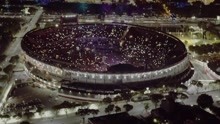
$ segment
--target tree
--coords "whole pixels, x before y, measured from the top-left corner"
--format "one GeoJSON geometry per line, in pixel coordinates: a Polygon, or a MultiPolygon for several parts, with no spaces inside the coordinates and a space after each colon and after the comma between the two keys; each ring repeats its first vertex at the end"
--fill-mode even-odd
{"type": "Polygon", "coordinates": [[[89,109],[78,109],[78,112],[77,110],[76,115],[80,115],[83,119],[83,124],[85,123],[85,116],[89,114],[89,109]]]}
{"type": "Polygon", "coordinates": [[[151,100],[155,105],[155,109],[157,106],[157,105],[159,102],[163,97],[163,95],[159,94],[151,94],[150,96],[151,100]]]}
{"type": "Polygon", "coordinates": [[[60,107],[56,105],[52,107],[52,109],[55,113],[56,117],[57,116],[60,109],[60,107]]]}
{"type": "Polygon", "coordinates": [[[93,118],[95,114],[96,116],[99,112],[99,110],[98,109],[91,109],[90,112],[93,116],[93,118]]]}
{"type": "Polygon", "coordinates": [[[144,107],[146,111],[149,109],[149,104],[147,102],[144,107]]]}
{"type": "Polygon", "coordinates": [[[69,108],[73,107],[73,104],[67,101],[62,102],[59,106],[61,107],[59,108],[69,108]]]}
{"type": "Polygon", "coordinates": [[[5,61],[5,60],[7,56],[3,54],[4,55],[0,55],[0,63],[4,61],[5,61]]]}
{"type": "Polygon", "coordinates": [[[40,24],[38,23],[36,23],[36,28],[39,29],[40,28],[40,24]]]}
{"type": "Polygon", "coordinates": [[[117,113],[121,111],[121,108],[119,106],[115,106],[115,112],[117,113]]]}
{"type": "Polygon", "coordinates": [[[0,85],[0,95],[2,93],[3,89],[2,85],[1,87],[0,85]]]}
{"type": "Polygon", "coordinates": [[[59,109],[64,109],[66,114],[67,117],[67,110],[70,108],[76,108],[74,107],[79,106],[79,104],[73,103],[67,102],[69,101],[63,101],[65,102],[60,103],[62,104],[56,105],[52,108],[56,111],[59,109]]]}
{"type": "Polygon", "coordinates": [[[200,17],[202,13],[202,10],[201,12],[203,5],[204,7],[204,3],[200,1],[196,1],[192,2],[193,7],[193,11],[192,11],[195,16],[200,17]]]}
{"type": "Polygon", "coordinates": [[[10,64],[4,68],[3,71],[7,74],[11,74],[15,66],[15,65],[10,64]]]}
{"type": "Polygon", "coordinates": [[[15,84],[19,84],[23,82],[22,81],[21,79],[17,79],[16,81],[15,79],[15,84]]]}
{"type": "Polygon", "coordinates": [[[89,104],[88,102],[83,102],[82,101],[81,106],[85,106],[89,104]]]}
{"type": "Polygon", "coordinates": [[[112,101],[117,102],[122,100],[122,97],[118,95],[112,99],[114,100],[112,101]]]}
{"type": "Polygon", "coordinates": [[[125,104],[124,106],[123,104],[123,108],[126,109],[124,110],[128,112],[133,109],[133,106],[129,104],[125,104]]]}
{"type": "Polygon", "coordinates": [[[17,113],[17,115],[15,115],[19,118],[22,118],[22,113],[17,113]]]}
{"type": "Polygon", "coordinates": [[[199,87],[203,87],[203,84],[200,82],[198,82],[196,86],[199,87]]]}
{"type": "Polygon", "coordinates": [[[9,61],[9,62],[13,64],[18,62],[19,60],[19,56],[17,55],[13,56],[12,56],[9,61]]]}
{"type": "Polygon", "coordinates": [[[109,114],[109,113],[113,111],[114,107],[114,106],[115,105],[111,104],[109,105],[105,108],[105,112],[109,114]]]}
{"type": "Polygon", "coordinates": [[[8,75],[1,75],[0,80],[0,82],[7,82],[9,78],[8,79],[8,75]]]}
{"type": "Polygon", "coordinates": [[[109,104],[113,101],[112,100],[110,97],[105,97],[103,100],[104,103],[109,104]]]}
{"type": "Polygon", "coordinates": [[[33,117],[34,115],[34,113],[32,112],[27,111],[29,112],[25,112],[23,115],[27,117],[27,119],[29,119],[33,117]]]}
{"type": "Polygon", "coordinates": [[[132,97],[132,94],[128,92],[124,93],[123,94],[122,92],[121,97],[128,102],[128,100],[129,102],[132,97]]]}
{"type": "Polygon", "coordinates": [[[167,95],[166,98],[175,100],[176,98],[177,100],[178,93],[171,91],[168,93],[168,97],[167,95]]]}
{"type": "Polygon", "coordinates": [[[0,117],[4,122],[6,124],[7,122],[10,118],[10,116],[8,115],[0,115],[0,117]]]}
{"type": "Polygon", "coordinates": [[[43,110],[43,108],[42,107],[38,107],[36,111],[37,113],[38,111],[39,115],[41,115],[43,110]]]}
{"type": "Polygon", "coordinates": [[[75,102],[71,102],[72,106],[72,108],[73,108],[80,106],[85,104],[80,104],[75,102]]]}
{"type": "Polygon", "coordinates": [[[187,90],[188,88],[188,87],[182,84],[180,84],[180,86],[179,84],[177,88],[183,90],[187,90]]]}
{"type": "Polygon", "coordinates": [[[187,95],[184,93],[179,93],[181,99],[188,99],[189,98],[188,95],[187,95]]]}
{"type": "Polygon", "coordinates": [[[203,87],[203,83],[202,85],[201,81],[198,81],[192,80],[191,84],[194,85],[196,85],[198,87],[203,87]]]}
{"type": "Polygon", "coordinates": [[[214,102],[212,96],[205,94],[201,94],[197,99],[197,103],[200,107],[204,109],[207,108],[211,107],[212,106],[214,102]]]}
{"type": "Polygon", "coordinates": [[[29,62],[26,62],[25,65],[30,68],[33,67],[35,66],[31,63],[29,62]]]}

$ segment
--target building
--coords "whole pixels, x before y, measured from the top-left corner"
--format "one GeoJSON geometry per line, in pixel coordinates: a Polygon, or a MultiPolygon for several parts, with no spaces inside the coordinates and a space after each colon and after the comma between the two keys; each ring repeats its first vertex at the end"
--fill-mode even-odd
{"type": "Polygon", "coordinates": [[[165,33],[139,26],[123,24],[102,24],[95,23],[91,24],[87,24],[67,25],[58,27],[54,27],[30,32],[25,35],[21,44],[26,60],[26,70],[33,78],[37,78],[47,86],[52,88],[59,89],[62,94],[67,92],[78,96],[84,94],[98,98],[97,97],[101,94],[110,94],[115,95],[119,93],[128,92],[132,90],[142,90],[148,87],[164,83],[164,80],[179,76],[178,81],[173,81],[173,83],[181,82],[191,74],[190,64],[184,44],[175,37],[165,33]]]}

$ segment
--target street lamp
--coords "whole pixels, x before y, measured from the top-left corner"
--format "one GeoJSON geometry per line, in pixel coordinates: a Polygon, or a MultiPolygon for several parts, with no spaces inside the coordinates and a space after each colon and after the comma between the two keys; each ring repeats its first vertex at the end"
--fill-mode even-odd
{"type": "Polygon", "coordinates": [[[192,16],[191,19],[194,20],[197,18],[194,16],[192,16]]]}

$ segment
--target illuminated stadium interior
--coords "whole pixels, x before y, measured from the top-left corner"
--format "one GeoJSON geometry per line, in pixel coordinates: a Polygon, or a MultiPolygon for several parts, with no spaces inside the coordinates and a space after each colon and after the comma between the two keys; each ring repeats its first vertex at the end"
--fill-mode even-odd
{"type": "Polygon", "coordinates": [[[110,73],[139,72],[144,72],[161,69],[167,67],[176,63],[186,57],[187,53],[184,45],[180,41],[173,37],[169,35],[159,32],[151,30],[146,28],[128,25],[104,24],[85,24],[81,25],[66,26],[57,28],[50,28],[36,31],[30,33],[26,35],[22,43],[22,47],[25,52],[30,56],[42,62],[61,68],[80,71],[85,72],[110,73]]]}
{"type": "Polygon", "coordinates": [[[74,91],[78,95],[83,93],[100,94],[115,94],[125,92],[132,90],[142,90],[149,86],[167,83],[179,83],[188,78],[191,73],[190,64],[184,44],[178,39],[168,34],[150,29],[145,27],[123,24],[96,24],[84,24],[68,25],[43,29],[35,31],[31,31],[25,35],[21,44],[25,56],[26,64],[26,70],[32,77],[37,79],[49,87],[61,89],[62,93],[66,91],[73,93],[74,91]],[[48,81],[48,78],[52,75],[53,79],[48,81]]]}

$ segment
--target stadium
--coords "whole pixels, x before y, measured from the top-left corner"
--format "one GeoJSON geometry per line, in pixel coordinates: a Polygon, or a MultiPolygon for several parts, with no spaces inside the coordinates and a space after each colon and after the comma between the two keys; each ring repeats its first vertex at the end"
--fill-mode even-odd
{"type": "Polygon", "coordinates": [[[84,24],[68,25],[56,27],[52,27],[29,32],[24,37],[21,44],[25,59],[25,68],[27,72],[41,83],[50,88],[59,89],[59,92],[76,95],[88,94],[90,95],[99,94],[116,94],[126,92],[133,90],[142,90],[148,87],[162,84],[175,77],[176,81],[172,81],[172,83],[180,82],[188,78],[191,73],[191,66],[187,55],[187,51],[183,43],[174,36],[145,27],[135,25],[123,24],[118,24],[94,23],[92,24],[84,24]]]}

